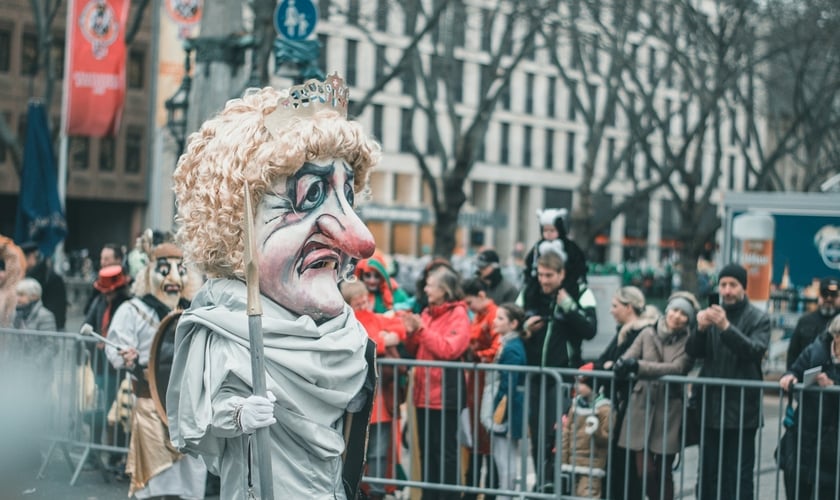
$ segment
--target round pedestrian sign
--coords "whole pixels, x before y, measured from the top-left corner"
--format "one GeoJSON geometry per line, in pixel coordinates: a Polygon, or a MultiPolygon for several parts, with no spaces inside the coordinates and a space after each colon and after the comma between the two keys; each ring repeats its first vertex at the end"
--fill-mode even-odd
{"type": "Polygon", "coordinates": [[[317,10],[315,4],[310,0],[283,0],[277,7],[274,18],[276,31],[283,37],[289,40],[297,41],[306,39],[314,31],[317,20],[317,10]]]}

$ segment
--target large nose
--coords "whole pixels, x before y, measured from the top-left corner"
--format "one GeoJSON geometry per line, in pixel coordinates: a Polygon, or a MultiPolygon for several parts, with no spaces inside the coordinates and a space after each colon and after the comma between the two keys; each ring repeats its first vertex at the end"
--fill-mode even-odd
{"type": "Polygon", "coordinates": [[[342,194],[336,194],[328,205],[326,212],[319,216],[316,222],[321,232],[336,242],[336,246],[344,252],[354,258],[359,259],[370,257],[375,252],[375,241],[370,231],[358,216],[342,194]]]}

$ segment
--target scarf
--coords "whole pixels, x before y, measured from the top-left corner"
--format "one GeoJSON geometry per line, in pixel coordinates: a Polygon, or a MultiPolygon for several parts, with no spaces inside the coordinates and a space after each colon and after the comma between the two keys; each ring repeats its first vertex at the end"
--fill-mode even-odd
{"type": "MultiPolygon", "coordinates": [[[[261,294],[263,334],[267,389],[274,393],[280,406],[325,425],[332,425],[341,418],[351,401],[359,392],[366,378],[367,363],[364,357],[368,336],[347,305],[339,316],[317,325],[310,316],[297,316],[261,294]]],[[[213,395],[231,375],[251,386],[250,344],[246,308],[246,284],[235,279],[211,279],[205,283],[179,321],[176,336],[176,365],[180,355],[191,354],[178,370],[185,375],[178,392],[183,394],[200,389],[213,395]],[[200,347],[203,356],[195,356],[200,347]],[[205,339],[204,344],[190,345],[205,339]]],[[[179,413],[193,412],[197,420],[212,419],[212,415],[203,414],[202,408],[184,408],[182,403],[179,413]]],[[[313,448],[321,448],[317,435],[303,433],[298,436],[313,448]]],[[[195,431],[203,434],[202,424],[198,429],[179,429],[187,437],[195,431]]],[[[170,387],[170,402],[173,395],[170,387]]]]}

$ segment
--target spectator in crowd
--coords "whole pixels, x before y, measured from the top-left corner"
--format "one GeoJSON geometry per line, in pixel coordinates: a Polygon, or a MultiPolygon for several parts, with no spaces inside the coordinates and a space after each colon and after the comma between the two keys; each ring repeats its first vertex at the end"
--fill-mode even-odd
{"type": "MultiPolygon", "coordinates": [[[[460,370],[417,366],[414,370],[414,389],[412,397],[416,408],[416,424],[419,438],[416,444],[423,459],[422,466],[424,481],[434,484],[458,485],[458,441],[457,436],[460,402],[458,396],[463,389],[463,379],[459,378],[460,370]]],[[[405,348],[418,360],[435,361],[454,361],[461,360],[468,348],[470,339],[470,322],[458,274],[447,266],[442,266],[428,273],[424,290],[429,304],[420,315],[409,313],[402,316],[406,330],[405,348]]],[[[456,492],[427,489],[423,491],[423,500],[442,500],[459,499],[461,495],[456,492]]]]}
{"type": "Polygon", "coordinates": [[[42,302],[42,289],[38,281],[33,278],[25,278],[17,283],[17,303],[16,312],[13,324],[14,328],[22,330],[32,330],[56,332],[56,322],[54,314],[45,307],[42,302]]]}
{"type": "Polygon", "coordinates": [[[63,331],[65,326],[67,309],[67,295],[65,283],[62,277],[53,270],[50,261],[43,257],[36,242],[27,242],[20,245],[26,257],[27,276],[37,279],[43,290],[42,299],[44,306],[54,314],[57,330],[63,331]]]}
{"type": "MultiPolygon", "coordinates": [[[[123,266],[124,254],[123,248],[119,245],[114,243],[106,243],[100,251],[99,268],[100,270],[110,266],[123,266]]],[[[94,301],[101,293],[94,284],[93,289],[87,303],[84,308],[84,314],[87,315],[94,301]]]]}
{"type": "Polygon", "coordinates": [[[355,274],[365,285],[371,297],[374,313],[384,313],[398,309],[405,309],[409,296],[388,273],[384,254],[377,250],[372,257],[359,261],[355,269],[355,274]]]}
{"type": "MultiPolygon", "coordinates": [[[[634,286],[626,286],[618,289],[612,299],[610,312],[617,324],[617,333],[595,363],[596,369],[610,370],[633,343],[642,330],[655,324],[659,314],[655,307],[646,305],[645,296],[639,288],[634,286]]],[[[618,431],[612,434],[612,447],[611,462],[609,467],[611,492],[610,498],[630,500],[641,500],[641,486],[631,454],[626,448],[618,448],[618,431]]],[[[623,423],[633,382],[616,383],[614,393],[609,380],[601,381],[603,391],[611,397],[613,406],[616,411],[614,429],[620,429],[623,423]]]]}
{"type": "Polygon", "coordinates": [[[476,259],[477,275],[487,286],[486,295],[496,304],[515,301],[519,293],[518,288],[503,277],[500,263],[500,259],[496,251],[491,249],[486,249],[478,254],[476,259]]]}
{"type": "MultiPolygon", "coordinates": [[[[698,480],[698,496],[699,500],[716,499],[754,499],[755,436],[762,420],[761,390],[711,384],[704,386],[700,393],[703,400],[698,407],[705,408],[704,423],[700,445],[700,468],[698,480]],[[719,464],[726,465],[718,476],[719,464]]],[[[718,274],[720,305],[713,305],[697,313],[697,332],[689,336],[686,351],[689,356],[704,360],[699,377],[762,381],[763,377],[761,363],[768,347],[770,336],[770,321],[767,313],[750,304],[746,296],[747,270],[735,263],[724,266],[718,274]]]]}
{"type": "MultiPolygon", "coordinates": [[[[519,455],[519,443],[523,435],[524,387],[524,375],[520,372],[502,370],[498,372],[490,372],[482,400],[481,411],[481,419],[482,427],[490,432],[491,448],[495,470],[498,478],[497,485],[499,489],[512,490],[517,473],[517,462],[519,455]]],[[[493,323],[493,329],[500,337],[500,345],[493,362],[501,365],[512,366],[525,366],[527,362],[523,340],[522,326],[524,319],[524,311],[513,303],[509,302],[498,306],[493,323]]],[[[510,496],[496,496],[496,500],[511,500],[510,496]]]]}
{"type": "Polygon", "coordinates": [[[6,328],[11,326],[14,318],[17,305],[17,283],[25,276],[26,264],[24,255],[21,249],[9,238],[0,235],[0,328],[6,328]]]}
{"type": "MultiPolygon", "coordinates": [[[[840,477],[837,473],[838,431],[840,398],[836,392],[809,390],[802,392],[796,415],[797,420],[787,432],[793,432],[789,440],[792,456],[784,470],[784,480],[787,499],[814,499],[821,500],[836,499],[840,477]]],[[[822,369],[814,380],[821,388],[840,384],[840,316],[835,316],[827,330],[806,348],[779,381],[781,388],[787,392],[793,390],[793,384],[803,381],[805,369],[818,367],[822,369]]]]}
{"type": "MultiPolygon", "coordinates": [[[[583,284],[577,288],[579,295],[572,295],[564,288],[566,255],[558,249],[542,252],[537,262],[537,276],[541,291],[540,295],[527,307],[524,328],[528,335],[525,345],[529,365],[541,367],[576,368],[582,364],[582,342],[594,338],[597,331],[596,302],[594,294],[583,284]]],[[[555,425],[558,421],[556,410],[556,399],[561,389],[552,377],[537,378],[531,386],[529,397],[529,422],[531,430],[531,448],[537,475],[537,489],[547,492],[554,490],[553,475],[554,467],[555,425]],[[545,406],[540,406],[542,400],[545,406]]]]}
{"type": "Polygon", "coordinates": [[[127,253],[125,266],[127,266],[129,275],[132,280],[136,278],[139,273],[145,268],[148,263],[148,257],[142,248],[142,233],[136,237],[134,247],[127,253]]]}
{"type": "Polygon", "coordinates": [[[565,261],[566,278],[562,287],[572,296],[576,297],[581,293],[579,286],[586,283],[587,265],[585,255],[578,245],[568,237],[568,230],[566,221],[568,214],[567,209],[546,209],[537,212],[537,217],[540,225],[542,238],[529,251],[524,258],[523,291],[526,314],[528,310],[527,302],[540,295],[540,287],[537,275],[537,263],[544,250],[552,248],[550,243],[559,241],[566,256],[565,261]]]}
{"type": "Polygon", "coordinates": [[[800,317],[792,334],[788,348],[786,362],[789,371],[802,351],[816,339],[819,334],[823,333],[831,322],[840,312],[840,280],[836,277],[825,277],[820,282],[817,310],[806,313],[800,317]]]}
{"type": "MultiPolygon", "coordinates": [[[[93,287],[98,292],[85,316],[84,323],[90,325],[94,331],[107,338],[111,321],[118,307],[131,297],[128,278],[120,264],[113,264],[101,268],[93,287]]],[[[90,358],[97,387],[101,389],[104,397],[104,403],[100,408],[110,409],[116,397],[120,381],[118,372],[108,361],[104,353],[105,343],[86,343],[87,353],[90,358]]],[[[96,444],[101,442],[114,446],[125,445],[125,436],[119,425],[105,425],[106,421],[104,412],[96,412],[91,425],[92,438],[96,444]]],[[[114,453],[109,456],[108,465],[115,473],[117,464],[122,458],[121,454],[114,453]]]]}
{"type": "Polygon", "coordinates": [[[415,292],[413,297],[409,300],[410,310],[419,314],[428,306],[428,299],[425,293],[425,287],[428,276],[431,272],[441,267],[445,267],[451,270],[457,274],[457,272],[449,260],[442,258],[433,258],[424,268],[417,280],[415,286],[415,292]]]}
{"type": "MultiPolygon", "coordinates": [[[[569,473],[572,479],[571,493],[577,497],[588,498],[601,498],[602,486],[607,460],[612,408],[610,400],[601,393],[593,391],[593,378],[582,375],[576,378],[574,398],[563,425],[561,467],[564,472],[569,473]]],[[[592,371],[594,363],[588,363],[579,368],[584,371],[592,371]]]]}
{"type": "MultiPolygon", "coordinates": [[[[464,280],[463,287],[465,301],[472,315],[469,346],[464,360],[479,363],[493,362],[500,345],[499,335],[493,326],[497,313],[497,305],[487,294],[487,285],[482,279],[476,277],[464,280]]],[[[487,467],[488,474],[486,484],[490,487],[495,487],[498,482],[498,474],[493,468],[493,461],[490,454],[490,436],[481,425],[473,425],[472,446],[467,457],[466,484],[479,487],[482,467],[487,467]]],[[[478,423],[487,372],[478,370],[466,372],[466,397],[470,423],[478,423]]],[[[465,493],[463,499],[476,499],[477,495],[473,493],[465,493]]],[[[493,500],[493,495],[485,495],[485,500],[493,500]]]]}
{"type": "MultiPolygon", "coordinates": [[[[388,365],[379,366],[380,380],[373,407],[368,434],[367,457],[367,475],[378,478],[392,479],[398,463],[399,423],[399,394],[402,389],[399,371],[405,372],[405,368],[388,365]]],[[[376,343],[377,358],[399,358],[398,348],[405,337],[405,330],[401,318],[374,313],[367,286],[359,281],[344,281],[340,286],[343,297],[353,310],[356,317],[365,328],[369,337],[376,343]]],[[[362,483],[362,489],[370,500],[382,500],[388,494],[395,493],[395,486],[376,483],[362,483]]]]}
{"type": "Polygon", "coordinates": [[[627,414],[620,428],[619,447],[634,451],[635,471],[641,481],[647,497],[652,500],[672,500],[674,496],[674,486],[672,474],[673,461],[681,446],[681,426],[684,403],[683,394],[679,386],[665,384],[655,379],[665,375],[686,375],[693,364],[685,349],[689,336],[694,331],[694,322],[700,305],[690,292],[676,292],[669,299],[665,309],[665,315],[640,332],[633,343],[616,363],[613,369],[616,377],[625,378],[634,373],[637,378],[630,396],[627,414]]]}

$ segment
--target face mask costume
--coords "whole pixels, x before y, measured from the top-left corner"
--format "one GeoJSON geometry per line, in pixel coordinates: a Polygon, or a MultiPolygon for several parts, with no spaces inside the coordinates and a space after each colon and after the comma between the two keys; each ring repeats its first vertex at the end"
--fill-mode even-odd
{"type": "Polygon", "coordinates": [[[370,232],[354,212],[354,202],[367,186],[369,172],[379,159],[380,147],[363,133],[359,124],[346,119],[348,91],[340,77],[332,75],[323,82],[314,80],[280,91],[270,88],[248,91],[243,98],[230,101],[218,115],[204,123],[192,137],[173,177],[178,206],[179,238],[188,261],[210,276],[178,323],[172,377],[182,382],[167,392],[167,411],[172,441],[177,447],[202,456],[211,470],[221,476],[221,498],[243,498],[259,481],[259,470],[248,458],[254,432],[268,427],[274,498],[353,498],[362,472],[353,457],[364,457],[364,439],[374,379],[368,337],[339,292],[338,281],[352,273],[352,262],[372,255],[375,245],[370,232]],[[257,265],[267,397],[253,396],[248,319],[245,255],[252,255],[257,265]],[[244,226],[248,216],[253,222],[253,252],[246,252],[244,226]],[[244,196],[246,180],[253,214],[246,213],[244,196]]]}
{"type": "Polygon", "coordinates": [[[148,229],[141,238],[143,251],[148,257],[148,263],[137,276],[132,286],[134,297],[121,303],[114,313],[107,330],[108,339],[124,349],[117,349],[109,343],[104,352],[115,369],[127,369],[131,374],[133,387],[136,398],[131,421],[131,437],[125,472],[131,476],[129,494],[141,498],[163,494],[189,498],[203,498],[206,468],[199,458],[182,455],[170,445],[166,427],[159,416],[151,394],[148,378],[150,356],[154,340],[161,323],[172,311],[185,308],[188,304],[184,297],[191,285],[183,259],[183,251],[163,235],[156,236],[148,229]]]}

